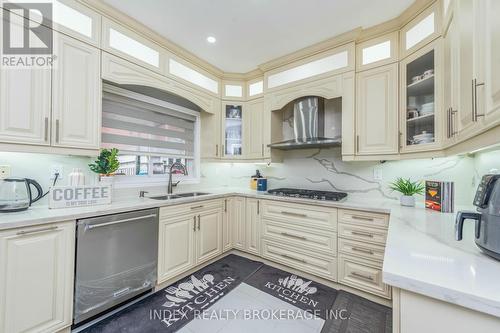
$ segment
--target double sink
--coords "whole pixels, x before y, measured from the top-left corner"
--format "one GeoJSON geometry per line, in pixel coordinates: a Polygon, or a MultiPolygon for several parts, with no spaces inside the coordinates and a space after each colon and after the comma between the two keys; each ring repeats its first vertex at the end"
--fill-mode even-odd
{"type": "Polygon", "coordinates": [[[165,195],[149,197],[150,199],[159,200],[166,200],[177,199],[181,198],[194,197],[206,195],[210,194],[211,193],[199,192],[189,192],[191,193],[187,193],[173,194],[165,195]]]}

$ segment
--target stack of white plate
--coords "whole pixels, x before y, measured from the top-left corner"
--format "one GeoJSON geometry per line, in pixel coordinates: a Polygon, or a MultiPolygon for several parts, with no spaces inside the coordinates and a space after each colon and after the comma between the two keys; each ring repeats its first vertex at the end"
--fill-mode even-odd
{"type": "Polygon", "coordinates": [[[421,105],[420,114],[421,115],[425,115],[434,113],[434,102],[429,102],[431,103],[426,103],[421,105]]]}
{"type": "Polygon", "coordinates": [[[416,144],[421,144],[430,143],[434,142],[434,134],[432,133],[428,133],[425,131],[421,132],[423,133],[413,136],[413,140],[415,143],[416,144]]]}

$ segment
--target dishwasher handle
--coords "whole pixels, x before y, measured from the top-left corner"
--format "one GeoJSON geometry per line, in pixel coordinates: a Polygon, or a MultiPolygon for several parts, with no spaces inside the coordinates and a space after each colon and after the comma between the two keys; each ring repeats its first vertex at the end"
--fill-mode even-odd
{"type": "Polygon", "coordinates": [[[102,227],[129,222],[141,220],[149,218],[154,218],[158,215],[156,214],[151,214],[147,215],[141,216],[136,217],[123,219],[115,221],[108,222],[97,224],[86,225],[84,230],[89,230],[102,227]]]}

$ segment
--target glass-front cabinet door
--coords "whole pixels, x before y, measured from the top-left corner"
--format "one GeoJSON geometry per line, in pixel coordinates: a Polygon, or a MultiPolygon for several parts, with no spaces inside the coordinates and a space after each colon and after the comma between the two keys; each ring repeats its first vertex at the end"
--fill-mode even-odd
{"type": "Polygon", "coordinates": [[[401,90],[402,96],[401,100],[402,106],[401,142],[400,142],[402,150],[411,151],[416,151],[431,150],[437,148],[441,141],[440,137],[441,133],[440,127],[441,125],[440,110],[439,87],[437,78],[440,74],[438,65],[439,41],[428,45],[410,56],[401,62],[402,84],[401,90]]]}
{"type": "Polygon", "coordinates": [[[223,126],[224,132],[223,132],[222,155],[223,158],[241,158],[244,152],[243,151],[243,104],[233,104],[223,103],[223,126]]]}

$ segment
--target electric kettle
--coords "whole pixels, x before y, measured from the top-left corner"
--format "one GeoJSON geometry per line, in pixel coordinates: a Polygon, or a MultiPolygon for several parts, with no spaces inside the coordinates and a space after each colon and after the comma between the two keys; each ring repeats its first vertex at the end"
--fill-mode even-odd
{"type": "Polygon", "coordinates": [[[25,178],[8,178],[0,181],[0,213],[5,212],[11,212],[22,211],[28,209],[30,205],[43,197],[43,190],[40,184],[34,180],[25,178]],[[31,186],[35,187],[37,194],[34,199],[31,186]]]}

